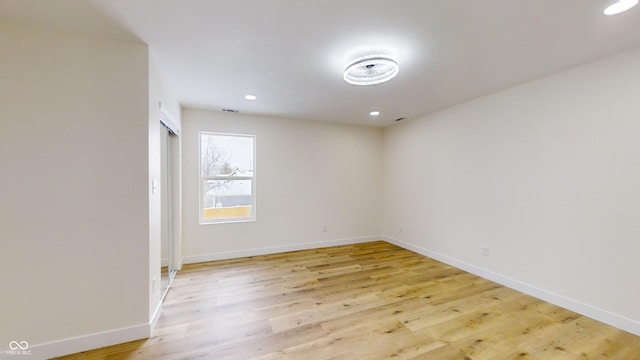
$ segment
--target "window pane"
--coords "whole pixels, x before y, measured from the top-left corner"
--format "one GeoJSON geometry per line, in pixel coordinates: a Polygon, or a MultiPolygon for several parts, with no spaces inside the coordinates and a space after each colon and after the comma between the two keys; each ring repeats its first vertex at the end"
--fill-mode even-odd
{"type": "Polygon", "coordinates": [[[253,220],[255,212],[254,205],[254,152],[255,136],[212,133],[200,133],[201,208],[200,213],[201,223],[211,223],[244,220],[253,220]]]}
{"type": "Polygon", "coordinates": [[[203,201],[203,220],[225,219],[250,217],[252,208],[252,180],[204,180],[204,185],[205,189],[203,201]]]}
{"type": "Polygon", "coordinates": [[[201,176],[208,177],[224,175],[249,176],[253,176],[254,137],[219,134],[201,133],[201,176]]]}

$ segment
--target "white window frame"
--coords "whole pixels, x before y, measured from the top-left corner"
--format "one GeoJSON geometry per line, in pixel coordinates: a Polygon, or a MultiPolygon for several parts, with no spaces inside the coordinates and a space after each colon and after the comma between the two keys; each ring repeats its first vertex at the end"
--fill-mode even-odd
{"type": "Polygon", "coordinates": [[[248,134],[227,133],[206,131],[198,131],[198,160],[199,204],[199,224],[203,225],[233,223],[244,222],[249,222],[256,221],[256,136],[248,134]],[[202,177],[202,135],[209,135],[252,138],[253,142],[253,170],[253,176],[214,176],[202,177]],[[204,187],[204,182],[210,180],[251,180],[251,211],[248,217],[213,219],[204,219],[204,195],[203,191],[204,187]]]}

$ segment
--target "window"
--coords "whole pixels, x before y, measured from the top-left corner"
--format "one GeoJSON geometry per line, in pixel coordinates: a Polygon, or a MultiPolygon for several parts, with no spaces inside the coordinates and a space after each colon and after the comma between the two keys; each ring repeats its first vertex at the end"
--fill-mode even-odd
{"type": "Polygon", "coordinates": [[[200,224],[205,224],[255,220],[255,136],[204,132],[200,132],[200,224]]]}

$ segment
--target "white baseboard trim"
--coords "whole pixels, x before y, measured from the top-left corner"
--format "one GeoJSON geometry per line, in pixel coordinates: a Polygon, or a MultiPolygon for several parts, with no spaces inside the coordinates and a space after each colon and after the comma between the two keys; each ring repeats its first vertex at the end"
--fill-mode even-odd
{"type": "Polygon", "coordinates": [[[305,243],[285,245],[279,246],[259,248],[244,250],[205,254],[199,255],[185,256],[182,261],[183,264],[189,264],[229,259],[271,254],[293,251],[304,250],[326,247],[354,244],[384,240],[379,234],[374,236],[368,236],[352,238],[339,239],[305,243]]]}
{"type": "Polygon", "coordinates": [[[640,336],[640,322],[630,319],[584,303],[546,290],[520,281],[459,260],[388,236],[380,236],[383,240],[409,250],[434,259],[476,275],[556,305],[618,328],[634,334],[640,336]]]}
{"type": "Polygon", "coordinates": [[[28,359],[48,359],[103,347],[148,338],[150,335],[150,324],[142,324],[135,326],[96,333],[35,345],[30,347],[31,355],[28,359]]]}
{"type": "MultiPolygon", "coordinates": [[[[362,243],[383,240],[401,247],[442,262],[476,275],[586,316],[634,334],[640,336],[640,322],[635,321],[604,310],[522,282],[517,280],[430,250],[384,235],[360,237],[269,247],[238,251],[216,253],[192,256],[187,256],[182,260],[185,264],[227,259],[317,248],[362,243]]],[[[162,311],[162,304],[159,304],[149,324],[144,324],[71,338],[35,345],[30,347],[31,354],[30,359],[47,359],[150,337],[151,333],[157,322],[162,311]]]]}

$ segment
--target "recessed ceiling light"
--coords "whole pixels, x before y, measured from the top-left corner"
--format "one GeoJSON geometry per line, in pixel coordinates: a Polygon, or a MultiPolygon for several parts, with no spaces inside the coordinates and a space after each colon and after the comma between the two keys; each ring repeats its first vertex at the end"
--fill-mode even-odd
{"type": "Polygon", "coordinates": [[[245,95],[245,99],[248,100],[252,101],[257,99],[258,98],[254,95],[252,95],[248,94],[250,95],[245,95]]]}
{"type": "Polygon", "coordinates": [[[371,111],[369,114],[372,116],[379,116],[380,114],[380,112],[378,111],[371,111]]]}
{"type": "Polygon", "coordinates": [[[344,70],[343,78],[347,83],[355,85],[373,85],[389,81],[397,75],[399,71],[399,67],[397,61],[390,57],[385,55],[368,55],[354,59],[344,70]]]}
{"type": "Polygon", "coordinates": [[[604,14],[607,15],[613,15],[621,13],[630,9],[638,4],[638,0],[619,0],[609,6],[604,10],[604,14]]]}

